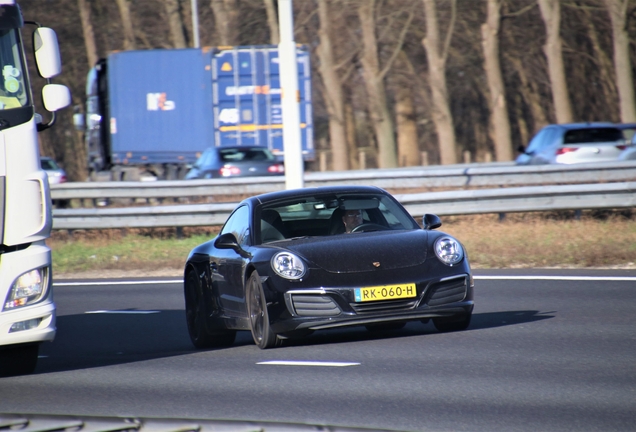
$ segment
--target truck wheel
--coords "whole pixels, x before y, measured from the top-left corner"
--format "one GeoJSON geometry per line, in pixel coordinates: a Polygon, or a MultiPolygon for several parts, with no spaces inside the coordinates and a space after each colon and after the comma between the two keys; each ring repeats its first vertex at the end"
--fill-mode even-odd
{"type": "Polygon", "coordinates": [[[33,373],[36,367],[39,349],[39,344],[24,344],[20,345],[7,347],[0,350],[0,376],[7,376],[24,375],[33,373]]]}

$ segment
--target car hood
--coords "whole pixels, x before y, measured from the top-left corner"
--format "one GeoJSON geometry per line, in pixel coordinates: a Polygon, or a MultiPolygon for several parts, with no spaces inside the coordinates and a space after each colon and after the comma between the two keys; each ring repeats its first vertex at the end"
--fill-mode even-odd
{"type": "Polygon", "coordinates": [[[428,232],[424,230],[408,230],[404,231],[385,231],[366,233],[343,234],[329,237],[316,237],[295,239],[282,242],[277,242],[277,246],[287,249],[300,255],[312,265],[333,273],[351,273],[368,271],[377,268],[386,270],[404,268],[422,264],[426,258],[427,250],[428,232]]]}

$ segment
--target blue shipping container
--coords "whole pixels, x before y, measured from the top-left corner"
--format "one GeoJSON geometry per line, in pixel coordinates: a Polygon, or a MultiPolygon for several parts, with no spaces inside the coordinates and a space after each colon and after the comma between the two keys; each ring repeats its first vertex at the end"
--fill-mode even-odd
{"type": "MultiPolygon", "coordinates": [[[[241,46],[216,51],[212,57],[214,122],[215,142],[217,146],[254,145],[267,147],[276,155],[283,155],[282,113],[278,50],[276,44],[263,46],[241,46]]],[[[300,99],[301,144],[304,160],[314,160],[312,100],[311,95],[311,72],[308,52],[298,46],[297,50],[299,87],[300,99]]]]}
{"type": "MultiPolygon", "coordinates": [[[[110,138],[111,163],[127,165],[178,163],[192,163],[209,146],[264,145],[280,156],[283,152],[281,94],[279,77],[277,45],[238,47],[227,49],[165,49],[115,52],[109,55],[107,62],[109,118],[110,138]]],[[[302,147],[305,160],[314,160],[309,53],[297,48],[299,80],[302,147]]]]}
{"type": "Polygon", "coordinates": [[[114,164],[131,164],[193,162],[200,153],[214,143],[212,100],[211,60],[212,50],[190,49],[166,50],[123,51],[111,54],[108,59],[108,69],[111,145],[111,156],[114,164]]]}

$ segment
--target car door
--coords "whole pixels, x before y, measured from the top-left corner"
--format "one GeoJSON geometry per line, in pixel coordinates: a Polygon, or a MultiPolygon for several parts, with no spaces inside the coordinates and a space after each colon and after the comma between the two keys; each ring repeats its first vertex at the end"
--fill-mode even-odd
{"type": "MultiPolygon", "coordinates": [[[[248,260],[232,249],[217,249],[213,258],[211,257],[210,266],[213,284],[219,297],[219,302],[227,316],[242,317],[246,315],[246,308],[243,290],[243,271],[248,260]]],[[[232,233],[236,237],[238,244],[244,247],[249,246],[250,236],[250,211],[248,205],[243,205],[235,210],[222,229],[220,234],[232,233]]]]}

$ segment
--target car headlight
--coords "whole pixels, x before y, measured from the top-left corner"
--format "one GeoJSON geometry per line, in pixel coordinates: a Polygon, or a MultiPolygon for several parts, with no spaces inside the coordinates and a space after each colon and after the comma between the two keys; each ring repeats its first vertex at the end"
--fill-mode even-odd
{"type": "Polygon", "coordinates": [[[435,242],[434,247],[435,253],[440,261],[441,261],[445,264],[452,266],[460,262],[463,258],[464,254],[461,244],[453,238],[449,237],[440,237],[435,242]]]}
{"type": "Polygon", "coordinates": [[[280,252],[272,257],[271,264],[274,271],[281,277],[294,280],[302,278],[306,271],[305,265],[299,257],[289,252],[280,252]]]}
{"type": "Polygon", "coordinates": [[[47,285],[47,272],[46,268],[39,268],[25,273],[18,277],[10,289],[4,304],[4,310],[8,310],[30,305],[37,302],[42,299],[46,291],[47,285]]]}

